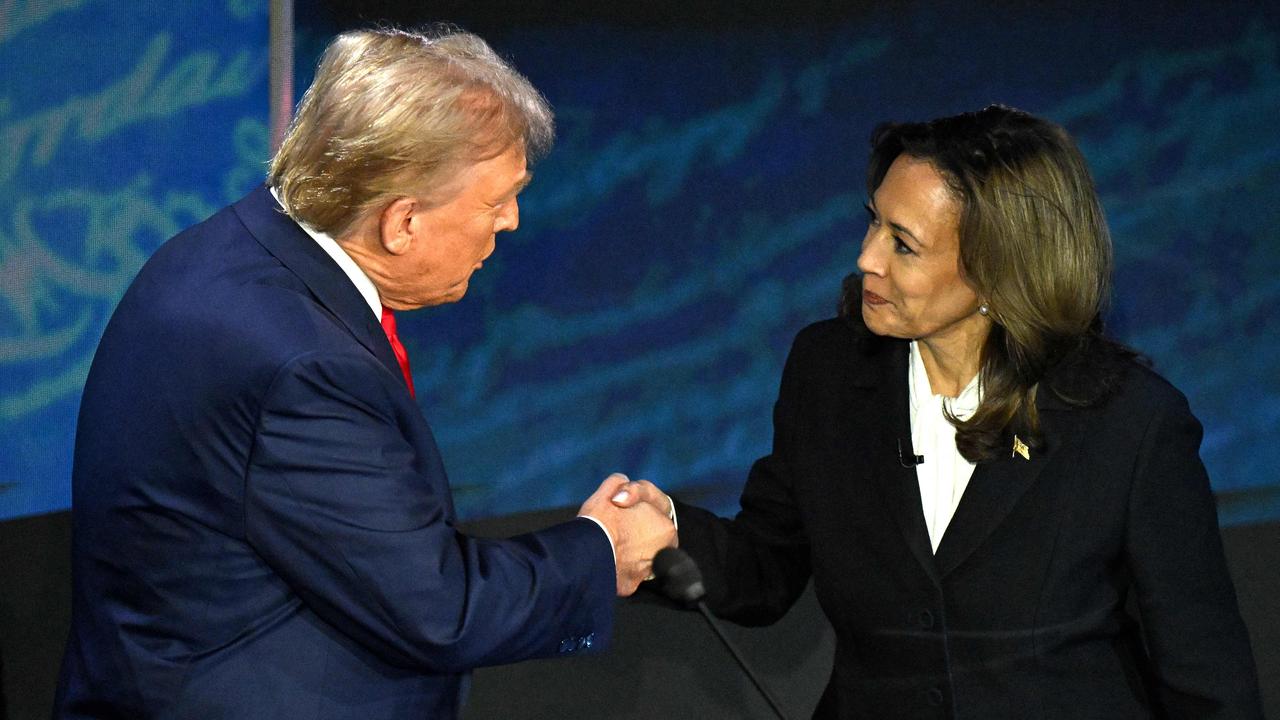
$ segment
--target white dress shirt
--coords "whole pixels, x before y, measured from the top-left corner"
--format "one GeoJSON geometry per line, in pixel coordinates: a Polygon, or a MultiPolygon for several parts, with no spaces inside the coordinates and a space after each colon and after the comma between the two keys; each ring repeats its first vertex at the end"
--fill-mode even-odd
{"type": "Polygon", "coordinates": [[[909,380],[911,435],[913,453],[924,457],[924,461],[915,466],[925,520],[932,547],[935,553],[976,467],[961,455],[955,446],[955,428],[944,416],[944,406],[956,417],[964,421],[973,415],[981,399],[981,392],[976,374],[956,398],[949,398],[933,393],[917,344],[914,340],[910,343],[909,380]]]}

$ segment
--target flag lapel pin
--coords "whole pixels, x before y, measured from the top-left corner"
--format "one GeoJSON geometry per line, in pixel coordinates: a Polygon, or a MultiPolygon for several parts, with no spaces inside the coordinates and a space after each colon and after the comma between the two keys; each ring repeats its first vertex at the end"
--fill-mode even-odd
{"type": "Polygon", "coordinates": [[[1030,456],[1029,447],[1019,438],[1015,434],[1013,441],[1013,450],[1011,456],[1020,455],[1024,459],[1030,461],[1030,456]]]}

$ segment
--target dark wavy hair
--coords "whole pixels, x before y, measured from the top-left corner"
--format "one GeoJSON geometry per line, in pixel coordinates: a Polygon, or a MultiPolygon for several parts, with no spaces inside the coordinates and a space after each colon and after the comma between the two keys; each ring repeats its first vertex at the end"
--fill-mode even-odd
{"type": "MultiPolygon", "coordinates": [[[[963,274],[989,309],[993,327],[981,350],[980,379],[984,399],[968,421],[949,418],[956,427],[957,449],[970,462],[991,459],[1008,450],[1014,432],[1034,449],[1044,444],[1035,402],[1044,380],[1057,395],[1071,405],[1088,405],[1103,399],[1117,382],[1116,364],[1105,360],[1133,354],[1103,336],[1102,315],[1109,303],[1112,268],[1111,240],[1093,182],[1083,157],[1066,131],[1054,123],[1005,106],[993,105],[978,111],[924,122],[883,124],[874,131],[867,180],[868,193],[875,193],[895,159],[903,154],[929,163],[944,179],[959,206],[960,263],[963,274]]],[[[851,276],[841,301],[842,315],[860,312],[860,276],[851,276]]]]}

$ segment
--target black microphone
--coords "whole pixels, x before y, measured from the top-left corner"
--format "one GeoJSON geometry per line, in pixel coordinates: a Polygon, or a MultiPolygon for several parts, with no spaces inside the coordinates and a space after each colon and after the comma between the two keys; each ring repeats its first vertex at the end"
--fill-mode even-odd
{"type": "Polygon", "coordinates": [[[677,548],[664,548],[653,559],[653,573],[661,582],[664,593],[669,597],[688,606],[696,606],[721,641],[762,695],[776,716],[782,720],[788,720],[781,708],[727,637],[702,600],[706,593],[701,573],[695,561],[685,552],[677,548]]]}
{"type": "Polygon", "coordinates": [[[904,455],[902,447],[902,441],[900,437],[897,440],[897,449],[899,461],[903,468],[913,468],[918,465],[923,464],[925,460],[923,455],[904,455]]]}

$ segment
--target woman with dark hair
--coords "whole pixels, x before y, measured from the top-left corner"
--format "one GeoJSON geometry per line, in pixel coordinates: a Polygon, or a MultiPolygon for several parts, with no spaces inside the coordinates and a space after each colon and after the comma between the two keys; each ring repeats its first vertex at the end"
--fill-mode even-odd
{"type": "MultiPolygon", "coordinates": [[[[676,501],[680,546],[701,565],[712,611],[745,625],[772,623],[792,605],[810,579],[837,638],[834,669],[815,718],[1262,718],[1256,672],[1221,545],[1214,502],[1198,450],[1202,432],[1183,395],[1101,332],[1110,287],[1111,243],[1094,187],[1082,156],[1063,128],[1020,111],[994,106],[933,122],[883,125],[875,132],[868,176],[869,224],[858,261],[859,274],[847,281],[839,317],[801,330],[788,357],[774,414],[774,450],[753,466],[733,521],[676,501]]],[[[670,502],[653,484],[631,483],[619,505],[645,500],[667,510],[670,502]]]]}

